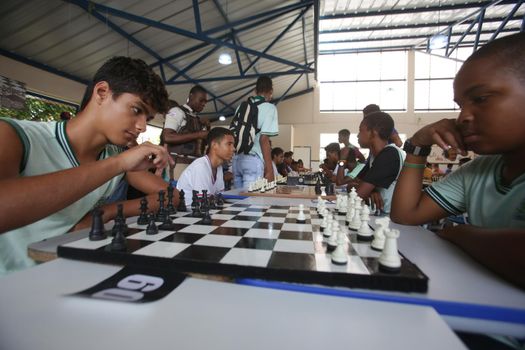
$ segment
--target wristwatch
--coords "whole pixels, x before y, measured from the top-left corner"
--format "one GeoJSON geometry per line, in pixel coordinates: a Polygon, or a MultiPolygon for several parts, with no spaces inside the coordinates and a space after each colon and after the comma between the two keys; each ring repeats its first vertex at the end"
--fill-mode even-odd
{"type": "Polygon", "coordinates": [[[407,139],[404,144],[403,149],[407,154],[411,154],[415,156],[420,156],[424,157],[428,156],[431,152],[431,146],[416,146],[412,144],[410,139],[407,139]]]}

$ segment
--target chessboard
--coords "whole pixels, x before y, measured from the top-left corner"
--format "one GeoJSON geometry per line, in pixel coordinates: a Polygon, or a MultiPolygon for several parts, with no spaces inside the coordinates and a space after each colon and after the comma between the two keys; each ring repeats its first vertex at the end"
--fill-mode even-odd
{"type": "MultiPolygon", "coordinates": [[[[316,199],[319,195],[315,194],[315,189],[313,186],[299,185],[295,186],[283,185],[278,185],[274,188],[263,192],[259,191],[245,192],[240,192],[239,195],[244,196],[250,196],[273,197],[288,198],[311,199],[316,199]]],[[[335,195],[330,195],[322,194],[321,197],[328,200],[333,200],[337,199],[335,195]]]]}
{"type": "Polygon", "coordinates": [[[191,212],[178,212],[170,216],[173,221],[167,227],[160,225],[157,233],[147,234],[146,225],[137,225],[137,218],[128,218],[123,251],[114,251],[111,247],[111,230],[106,230],[107,238],[95,241],[85,238],[59,246],[58,253],[60,257],[100,262],[131,265],[135,264],[165,269],[170,271],[228,276],[236,278],[252,278],[325,285],[411,292],[427,292],[428,278],[420,269],[401,254],[401,268],[396,272],[382,270],[378,262],[379,252],[372,249],[369,242],[360,242],[356,234],[345,225],[345,217],[336,213],[333,220],[338,220],[345,235],[344,251],[349,261],[344,266],[332,263],[326,240],[320,231],[321,219],[315,208],[304,208],[302,213],[305,217],[304,223],[296,223],[300,207],[269,205],[258,205],[238,203],[225,203],[223,208],[210,210],[211,224],[203,224],[203,217],[193,217],[191,212]]]}

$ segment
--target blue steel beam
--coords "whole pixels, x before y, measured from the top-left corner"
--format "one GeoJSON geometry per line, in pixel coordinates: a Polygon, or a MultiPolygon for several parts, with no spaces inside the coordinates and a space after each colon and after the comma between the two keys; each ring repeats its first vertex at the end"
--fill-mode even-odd
{"type": "Polygon", "coordinates": [[[218,50],[220,48],[219,46],[215,46],[189,64],[189,65],[182,69],[167,81],[168,82],[166,83],[175,81],[176,79],[184,74],[192,68],[198,64],[218,50]]]}
{"type": "Polygon", "coordinates": [[[506,20],[503,20],[498,28],[494,33],[489,40],[489,42],[494,40],[501,31],[505,26],[509,20],[509,19],[513,17],[513,16],[517,11],[522,4],[523,2],[522,0],[517,3],[505,19],[506,20]]]}
{"type": "MultiPolygon", "coordinates": [[[[276,37],[272,41],[262,52],[265,53],[269,51],[297,22],[297,21],[303,17],[305,13],[309,10],[310,6],[304,8],[294,20],[286,26],[284,30],[276,37]]],[[[244,70],[244,74],[246,74],[249,69],[256,64],[256,63],[260,58],[261,57],[257,57],[254,61],[249,64],[244,70]]]]}
{"type": "MultiPolygon", "coordinates": [[[[408,8],[405,7],[387,10],[372,10],[368,9],[364,11],[345,14],[341,14],[325,15],[320,17],[320,20],[341,19],[357,18],[375,16],[381,16],[414,13],[435,12],[451,10],[478,8],[492,5],[495,1],[479,1],[481,2],[459,3],[447,5],[435,6],[427,6],[408,8]]],[[[518,0],[507,0],[503,1],[499,1],[500,5],[509,4],[515,4],[518,0]]]]}
{"type": "MultiPolygon", "coordinates": [[[[369,42],[391,40],[405,40],[426,38],[430,36],[427,34],[419,34],[417,35],[396,36],[386,37],[379,37],[365,38],[355,39],[341,40],[321,41],[320,44],[329,44],[346,43],[365,42],[369,42]]],[[[463,31],[459,32],[451,32],[451,28],[449,28],[449,33],[446,34],[449,39],[454,36],[458,36],[463,35],[463,31]]],[[[519,30],[519,28],[508,28],[501,31],[504,32],[511,32],[519,30]]],[[[485,30],[480,32],[482,34],[491,34],[495,31],[491,30],[485,30]]]]}
{"type": "Polygon", "coordinates": [[[522,20],[522,24],[521,27],[520,32],[524,32],[525,30],[525,13],[522,20]]]}
{"type": "MultiPolygon", "coordinates": [[[[357,32],[364,32],[385,30],[392,31],[397,30],[412,29],[423,28],[438,27],[449,26],[457,23],[454,21],[446,21],[448,22],[422,23],[405,23],[387,25],[369,26],[365,27],[341,29],[333,30],[324,30],[320,31],[320,34],[352,33],[357,32]]],[[[494,17],[490,18],[485,18],[484,23],[500,22],[506,18],[504,17],[494,17]]],[[[478,20],[467,20],[461,23],[465,25],[478,20]]],[[[514,16],[509,20],[521,20],[521,16],[514,16]]]]}
{"type": "Polygon", "coordinates": [[[319,45],[319,20],[320,16],[319,7],[319,0],[315,0],[314,5],[314,60],[315,68],[314,79],[317,80],[318,78],[318,67],[319,45]]]}
{"type": "MultiPolygon", "coordinates": [[[[303,48],[304,58],[305,64],[309,65],[308,64],[307,52],[305,34],[305,20],[304,15],[301,19],[302,25],[302,30],[303,48]]],[[[307,88],[309,88],[310,87],[309,78],[308,74],[306,74],[307,88]]]]}
{"type": "Polygon", "coordinates": [[[15,53],[9,51],[2,48],[0,48],[0,55],[2,55],[12,59],[26,64],[34,67],[54,74],[77,82],[86,85],[88,85],[90,81],[52,67],[40,62],[36,61],[15,53]]]}
{"type": "Polygon", "coordinates": [[[101,11],[113,16],[123,18],[130,21],[143,24],[155,28],[190,38],[196,40],[206,42],[212,44],[225,46],[233,50],[238,50],[244,52],[286,65],[287,65],[301,69],[306,69],[306,67],[297,63],[275,56],[266,54],[255,50],[221,41],[202,34],[197,34],[181,28],[152,20],[141,16],[139,16],[110,7],[103,5],[94,3],[87,0],[66,0],[87,9],[90,8],[92,12],[97,11],[101,11]]]}
{"type": "MultiPolygon", "coordinates": [[[[154,63],[150,65],[152,67],[183,56],[194,52],[209,45],[209,43],[201,43],[187,49],[166,57],[161,60],[154,63]]],[[[250,25],[235,29],[235,32],[238,33],[251,29],[252,29],[281,17],[284,14],[278,14],[271,17],[268,17],[250,25]]],[[[226,33],[216,38],[222,40],[230,37],[230,33],[226,33]]]]}
{"type": "Polygon", "coordinates": [[[201,33],[202,31],[200,16],[199,5],[199,0],[193,0],[193,5],[194,17],[195,21],[196,33],[201,33]]]}
{"type": "MultiPolygon", "coordinates": [[[[198,83],[210,82],[219,81],[238,80],[249,79],[255,79],[259,77],[259,74],[248,74],[250,75],[238,76],[225,76],[205,78],[196,78],[191,81],[170,81],[166,82],[166,85],[179,85],[193,83],[197,84],[198,83]]],[[[313,72],[309,69],[310,70],[296,70],[276,72],[266,72],[263,74],[272,77],[287,75],[305,74],[313,72]]]]}
{"type": "Polygon", "coordinates": [[[469,33],[473,27],[473,26],[477,23],[473,21],[469,26],[464,32],[460,38],[455,44],[449,52],[448,52],[446,57],[449,57],[456,48],[460,45],[463,40],[469,33]]]}
{"type": "Polygon", "coordinates": [[[275,103],[276,105],[280,103],[280,102],[288,93],[295,85],[300,79],[303,76],[304,72],[303,74],[299,75],[296,79],[288,88],[284,93],[275,103]]]}
{"type": "Polygon", "coordinates": [[[301,1],[297,3],[279,8],[271,10],[252,16],[241,19],[236,21],[232,21],[224,25],[213,28],[203,32],[203,34],[208,35],[218,32],[230,29],[235,27],[241,25],[263,18],[276,15],[282,15],[301,8],[311,5],[315,0],[307,0],[305,1],[301,1]]]}
{"type": "Polygon", "coordinates": [[[480,14],[478,18],[478,25],[476,33],[475,44],[474,42],[474,47],[473,51],[476,51],[478,47],[483,24],[484,23],[485,9],[483,9],[480,13],[480,14]]]}
{"type": "MultiPolygon", "coordinates": [[[[213,0],[213,2],[219,12],[223,18],[226,24],[228,25],[231,23],[226,13],[223,9],[218,0],[213,0]]],[[[238,41],[239,45],[243,45],[240,39],[236,34],[236,30],[232,27],[230,30],[230,34],[232,35],[232,39],[234,43],[238,41]]],[[[239,70],[239,73],[242,77],[243,73],[243,70],[238,50],[235,50],[236,57],[239,70]]],[[[250,57],[245,52],[244,54],[246,58],[249,62],[250,63],[252,62],[250,57]]],[[[254,69],[257,74],[258,74],[257,70],[255,69],[254,69]]]]}
{"type": "MultiPolygon", "coordinates": [[[[119,27],[106,17],[102,16],[92,5],[92,3],[88,3],[82,0],[71,0],[70,2],[76,5],[89,12],[93,16],[116,32],[130,41],[158,60],[163,59],[160,55],[150,48],[146,46],[141,42],[119,27]]],[[[166,65],[178,73],[180,70],[172,64],[166,62],[166,65]]],[[[191,83],[197,84],[192,78],[185,74],[182,75],[191,83]]],[[[232,108],[231,105],[224,101],[219,99],[219,101],[227,107],[232,108]]],[[[210,91],[207,92],[213,97],[216,96],[210,91]]]]}

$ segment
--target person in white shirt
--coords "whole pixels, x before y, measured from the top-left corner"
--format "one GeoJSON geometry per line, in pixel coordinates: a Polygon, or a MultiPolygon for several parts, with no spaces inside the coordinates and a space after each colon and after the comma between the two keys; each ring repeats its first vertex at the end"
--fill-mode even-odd
{"type": "Polygon", "coordinates": [[[196,190],[200,192],[207,189],[209,195],[215,195],[224,190],[223,170],[222,165],[223,163],[231,160],[235,151],[233,134],[230,130],[220,127],[215,127],[209,133],[207,139],[208,146],[206,155],[197,159],[188,166],[182,173],[177,183],[177,190],[184,190],[186,204],[189,205],[192,199],[192,190],[196,190]]]}

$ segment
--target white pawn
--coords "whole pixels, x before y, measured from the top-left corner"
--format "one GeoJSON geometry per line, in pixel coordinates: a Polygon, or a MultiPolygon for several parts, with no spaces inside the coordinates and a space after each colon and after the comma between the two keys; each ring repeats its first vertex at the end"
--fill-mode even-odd
{"type": "Polygon", "coordinates": [[[399,230],[393,229],[387,229],[384,231],[386,238],[384,248],[378,260],[381,267],[389,271],[399,271],[401,266],[401,261],[400,256],[398,252],[397,245],[397,239],[400,233],[399,230]]]}
{"type": "Polygon", "coordinates": [[[345,234],[341,231],[338,232],[337,246],[331,255],[332,259],[332,263],[339,265],[345,265],[348,261],[348,259],[345,248],[345,234]]]}
{"type": "Polygon", "coordinates": [[[361,213],[361,199],[357,196],[356,201],[354,207],[354,214],[352,220],[349,225],[349,229],[356,231],[360,228],[361,224],[360,211],[361,213]]]}
{"type": "Polygon", "coordinates": [[[260,188],[260,193],[265,193],[266,189],[265,190],[265,186],[263,182],[260,188]]]}
{"type": "Polygon", "coordinates": [[[301,204],[299,206],[299,212],[296,220],[297,222],[302,224],[306,223],[306,217],[304,213],[304,206],[305,205],[301,204]]]}
{"type": "Polygon", "coordinates": [[[384,233],[388,228],[390,222],[390,218],[386,216],[381,218],[375,220],[375,222],[380,226],[375,230],[374,235],[374,239],[371,244],[371,248],[375,250],[379,251],[383,250],[386,238],[384,233]]]}
{"type": "Polygon", "coordinates": [[[354,208],[355,204],[355,196],[352,196],[352,191],[348,199],[347,208],[347,212],[345,221],[346,225],[349,225],[353,218],[355,212],[354,208]]]}
{"type": "Polygon", "coordinates": [[[320,227],[320,232],[324,232],[326,229],[328,223],[328,219],[327,215],[323,215],[323,219],[321,220],[320,227]]]}
{"type": "Polygon", "coordinates": [[[348,200],[349,200],[348,196],[343,194],[341,197],[341,203],[339,211],[341,215],[345,215],[347,214],[348,200]]]}
{"type": "Polygon", "coordinates": [[[371,241],[373,238],[373,232],[370,227],[368,223],[370,221],[370,217],[369,216],[370,212],[369,207],[365,204],[362,209],[361,218],[361,224],[358,230],[358,239],[366,241],[371,241]]]}
{"type": "Polygon", "coordinates": [[[336,220],[335,219],[332,223],[332,232],[331,236],[327,239],[328,250],[333,250],[337,247],[338,243],[338,239],[339,233],[340,231],[339,226],[336,220]]]}
{"type": "Polygon", "coordinates": [[[324,237],[328,237],[332,236],[332,228],[333,217],[330,213],[326,213],[325,216],[326,218],[327,216],[327,223],[325,228],[323,234],[324,237]]]}

